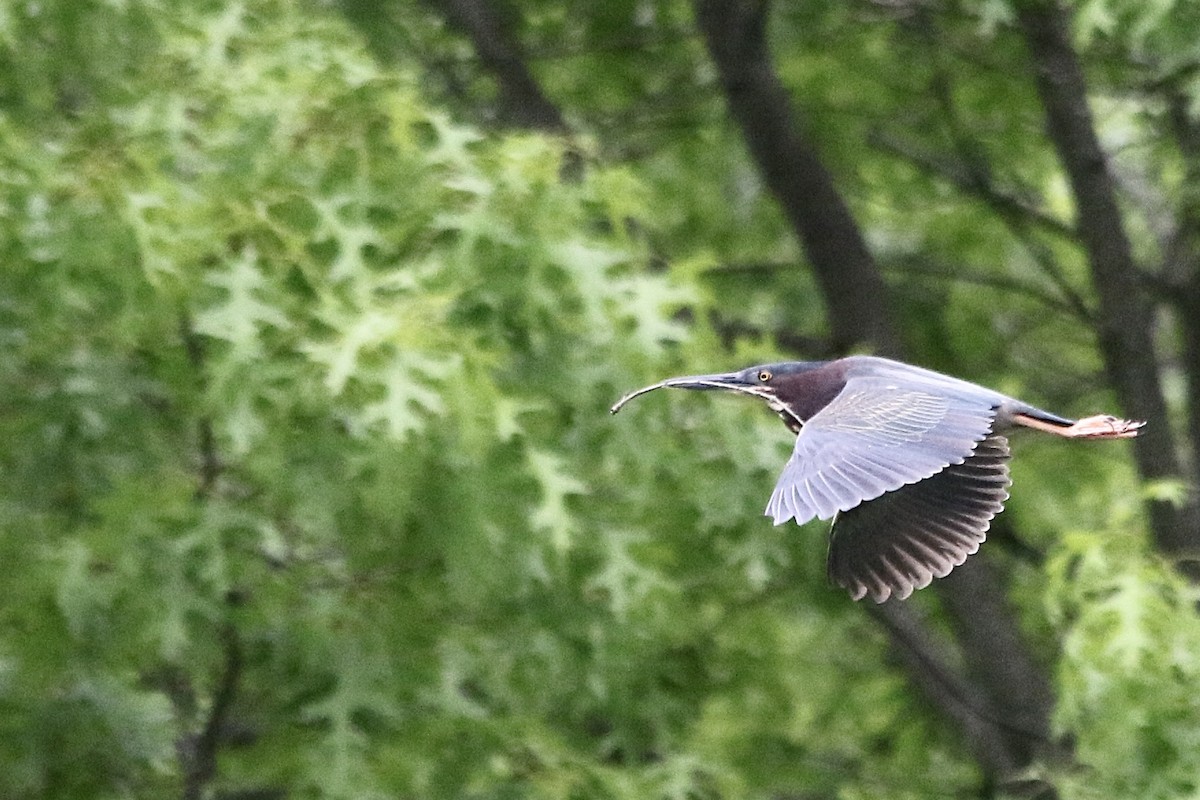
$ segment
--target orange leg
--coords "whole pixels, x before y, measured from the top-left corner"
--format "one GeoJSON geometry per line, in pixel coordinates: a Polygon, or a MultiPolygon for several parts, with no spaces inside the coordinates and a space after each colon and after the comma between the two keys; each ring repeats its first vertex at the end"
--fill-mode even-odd
{"type": "Polygon", "coordinates": [[[1070,438],[1130,438],[1138,435],[1138,430],[1145,425],[1144,421],[1127,420],[1108,415],[1097,415],[1084,418],[1067,425],[1058,424],[1023,414],[1013,414],[1013,420],[1016,424],[1070,438]]]}

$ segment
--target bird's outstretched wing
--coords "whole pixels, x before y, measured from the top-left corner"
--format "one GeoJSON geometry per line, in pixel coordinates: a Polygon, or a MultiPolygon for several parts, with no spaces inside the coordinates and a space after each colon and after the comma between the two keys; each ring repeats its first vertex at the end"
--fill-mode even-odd
{"type": "Polygon", "coordinates": [[[978,550],[994,517],[1002,510],[1010,481],[1008,471],[1009,448],[1006,438],[992,434],[977,445],[973,455],[960,464],[950,465],[932,477],[889,493],[837,516],[831,531],[828,558],[828,573],[833,582],[847,589],[856,601],[868,595],[878,603],[892,596],[905,600],[914,590],[926,587],[934,577],[943,577],[978,550]]]}
{"type": "Polygon", "coordinates": [[[887,376],[851,376],[840,393],[802,426],[791,456],[774,489],[765,512],[777,525],[794,518],[799,525],[815,518],[827,519],[909,484],[929,478],[950,465],[962,463],[990,432],[995,412],[992,399],[976,397],[956,384],[948,389],[934,385],[912,388],[887,376]]]}

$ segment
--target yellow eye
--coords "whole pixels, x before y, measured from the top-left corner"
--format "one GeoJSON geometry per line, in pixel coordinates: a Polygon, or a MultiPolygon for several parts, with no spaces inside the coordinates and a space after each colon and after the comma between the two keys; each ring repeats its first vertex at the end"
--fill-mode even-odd
{"type": "Polygon", "coordinates": [[[768,382],[772,377],[772,373],[767,370],[763,370],[758,373],[758,379],[762,382],[768,382]]]}

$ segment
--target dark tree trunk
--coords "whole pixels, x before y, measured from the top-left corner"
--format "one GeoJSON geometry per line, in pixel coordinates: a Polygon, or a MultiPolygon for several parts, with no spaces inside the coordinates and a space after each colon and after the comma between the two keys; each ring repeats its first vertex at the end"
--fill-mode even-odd
{"type": "MultiPolygon", "coordinates": [[[[1167,93],[1172,132],[1185,164],[1184,188],[1173,238],[1166,248],[1161,276],[1166,286],[1183,332],[1183,367],[1187,380],[1187,434],[1190,474],[1193,487],[1200,486],[1200,123],[1194,120],[1190,110],[1190,97],[1184,90],[1174,87],[1167,93]]],[[[1191,531],[1200,531],[1200,496],[1194,496],[1189,510],[1191,531]]],[[[1195,563],[1200,554],[1192,553],[1191,576],[1200,578],[1200,564],[1195,563]]]]}
{"type": "Polygon", "coordinates": [[[695,13],[711,57],[717,66],[730,110],[740,126],[757,167],[799,238],[825,299],[833,344],[842,353],[866,344],[882,355],[899,356],[902,348],[891,321],[884,282],[846,203],[814,148],[797,125],[788,95],[772,66],[765,42],[766,3],[714,0],[695,2],[695,13]]]}
{"type": "MultiPolygon", "coordinates": [[[[1104,151],[1098,140],[1088,102],[1083,71],[1070,39],[1067,12],[1054,0],[1027,0],[1018,5],[1018,19],[1032,59],[1037,87],[1045,113],[1047,131],[1067,174],[1075,200],[1078,232],[1084,245],[1099,300],[1098,338],[1107,373],[1125,413],[1150,422],[1134,442],[1135,458],[1144,479],[1179,479],[1181,474],[1155,358],[1153,310],[1140,281],[1104,151]]],[[[1164,501],[1150,502],[1151,525],[1157,546],[1166,554],[1175,555],[1200,551],[1200,533],[1188,520],[1189,514],[1164,501]]]]}

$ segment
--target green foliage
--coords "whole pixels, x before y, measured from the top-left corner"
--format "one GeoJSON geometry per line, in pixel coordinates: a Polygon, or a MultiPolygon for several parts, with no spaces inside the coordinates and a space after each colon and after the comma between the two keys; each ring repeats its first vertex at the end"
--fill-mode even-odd
{"type": "MultiPolygon", "coordinates": [[[[0,314],[0,473],[0,797],[155,798],[180,794],[217,709],[215,792],[279,789],[294,797],[921,797],[966,794],[979,783],[974,763],[889,665],[878,629],[825,582],[821,529],[772,529],[759,515],[790,440],[775,418],[745,404],[658,392],[611,419],[605,410],[621,392],[668,373],[730,367],[777,355],[770,331],[823,332],[822,306],[792,242],[726,122],[682,3],[655,3],[641,31],[661,47],[615,59],[604,48],[637,17],[630,3],[596,4],[587,13],[531,2],[523,19],[530,35],[581,53],[543,67],[546,83],[583,111],[584,144],[472,128],[448,99],[431,95],[413,54],[395,51],[381,68],[346,22],[321,3],[62,0],[1,6],[0,239],[5,265],[0,314]],[[661,110],[664,127],[626,130],[611,109],[632,100],[661,110]],[[765,331],[724,345],[729,319],[765,331]]],[[[1074,453],[1069,475],[1051,446],[1028,443],[1012,514],[1051,555],[1046,570],[1017,566],[1018,602],[1050,658],[1058,641],[1059,723],[1096,775],[1062,777],[1065,796],[1187,796],[1195,792],[1195,624],[1190,591],[1145,553],[1137,514],[1113,500],[1131,478],[1113,453],[1074,453]]],[[[1075,409],[1103,394],[1079,383],[1096,365],[1090,335],[1076,320],[996,289],[903,275],[912,258],[930,251],[1037,289],[1049,279],[977,209],[953,207],[941,186],[863,145],[863,121],[844,111],[821,134],[863,220],[897,278],[911,337],[926,360],[1021,394],[1034,383],[1075,409]]],[[[911,104],[938,65],[919,63],[904,87],[878,85],[919,48],[879,25],[847,29],[844,4],[825,4],[812,28],[793,11],[779,21],[783,72],[824,109],[880,97],[881,118],[911,104]]],[[[1044,187],[1049,156],[1020,139],[1031,98],[995,76],[959,90],[1017,184],[1044,187]]],[[[422,10],[399,10],[403,36],[441,52],[454,46],[422,10]]],[[[987,3],[953,35],[975,45],[1001,13],[987,3]]],[[[470,79],[462,106],[486,107],[487,92],[470,79]]]]}
{"type": "Polygon", "coordinates": [[[1196,616],[1198,591],[1120,527],[1095,532],[1075,531],[1065,536],[1048,569],[1052,587],[1046,609],[1052,623],[1064,630],[1059,666],[1061,694],[1057,717],[1060,731],[1076,733],[1079,753],[1090,772],[1064,778],[1072,797],[1098,797],[1122,794],[1180,798],[1196,793],[1200,773],[1195,722],[1200,710],[1194,687],[1200,676],[1200,623],[1196,616]]]}
{"type": "Polygon", "coordinates": [[[36,127],[9,126],[4,154],[14,176],[3,199],[10,261],[4,368],[12,413],[6,416],[6,616],[4,701],[14,732],[41,720],[30,737],[7,737],[4,795],[159,797],[185,780],[173,751],[201,733],[231,669],[230,636],[242,653],[231,719],[248,728],[248,742],[221,750],[222,786],[283,785],[300,794],[333,797],[534,793],[540,796],[682,794],[729,778],[729,765],[700,763],[684,745],[706,702],[736,671],[708,663],[715,603],[693,612],[699,597],[748,595],[790,559],[770,532],[728,531],[729,519],[753,519],[785,441],[780,431],[732,406],[691,444],[679,443],[670,469],[643,445],[649,432],[696,426],[696,407],[662,403],[616,426],[604,412],[618,392],[671,360],[666,345],[693,347],[673,313],[694,292],[646,269],[647,243],[625,223],[646,205],[640,181],[622,170],[589,169],[581,182],[563,182],[561,145],[526,135],[488,141],[426,106],[406,78],[381,74],[331,20],[267,3],[153,15],[155,48],[132,66],[123,98],[95,95],[47,141],[36,127]],[[754,465],[718,513],[710,501],[737,477],[735,457],[754,465]]]}

